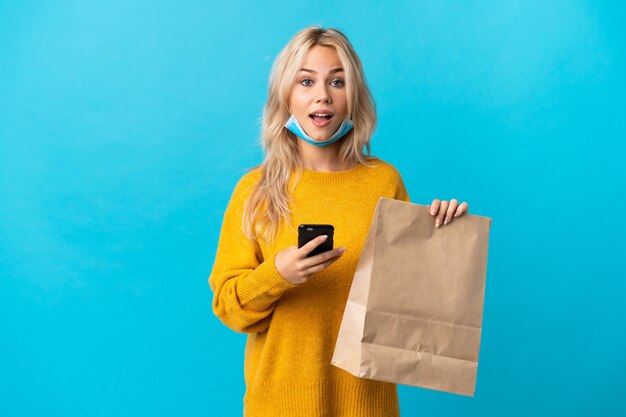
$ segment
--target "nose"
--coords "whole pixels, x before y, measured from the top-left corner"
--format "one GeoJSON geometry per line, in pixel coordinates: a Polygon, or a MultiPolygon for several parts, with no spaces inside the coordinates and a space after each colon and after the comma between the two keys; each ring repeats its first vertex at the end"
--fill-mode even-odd
{"type": "Polygon", "coordinates": [[[330,94],[326,85],[320,82],[320,86],[316,92],[316,102],[320,102],[323,101],[328,103],[332,103],[332,99],[330,94]]]}

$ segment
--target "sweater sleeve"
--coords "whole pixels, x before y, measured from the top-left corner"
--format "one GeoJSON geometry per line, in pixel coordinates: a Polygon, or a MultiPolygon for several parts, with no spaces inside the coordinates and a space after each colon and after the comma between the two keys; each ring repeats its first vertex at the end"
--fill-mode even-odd
{"type": "Polygon", "coordinates": [[[395,199],[407,202],[411,202],[409,196],[402,178],[400,174],[398,173],[396,189],[396,192],[395,199]]]}
{"type": "Polygon", "coordinates": [[[213,268],[208,280],[214,295],[212,306],[214,314],[229,328],[242,333],[263,333],[268,329],[275,303],[285,291],[296,286],[282,278],[276,269],[273,258],[264,259],[257,241],[250,241],[244,234],[242,228],[243,208],[251,187],[245,175],[237,184],[225,212],[213,268]]]}

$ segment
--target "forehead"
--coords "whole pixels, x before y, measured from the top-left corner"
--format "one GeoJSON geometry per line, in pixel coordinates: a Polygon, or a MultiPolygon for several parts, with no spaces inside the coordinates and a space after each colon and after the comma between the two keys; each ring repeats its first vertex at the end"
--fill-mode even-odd
{"type": "Polygon", "coordinates": [[[342,65],[341,61],[334,47],[330,47],[315,45],[309,49],[304,58],[302,67],[309,68],[316,70],[328,70],[326,69],[337,67],[342,65]]]}

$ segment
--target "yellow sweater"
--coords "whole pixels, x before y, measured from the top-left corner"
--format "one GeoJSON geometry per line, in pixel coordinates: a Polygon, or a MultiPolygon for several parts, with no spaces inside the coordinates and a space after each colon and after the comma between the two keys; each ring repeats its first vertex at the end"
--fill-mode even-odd
{"type": "MultiPolygon", "coordinates": [[[[269,244],[263,241],[251,242],[245,238],[241,226],[243,207],[252,187],[260,178],[259,167],[244,175],[237,184],[224,215],[215,261],[209,280],[213,295],[213,312],[224,324],[235,331],[248,334],[244,362],[244,376],[246,387],[244,399],[244,416],[315,417],[319,416],[348,417],[400,416],[396,384],[358,378],[330,364],[354,273],[379,197],[410,201],[400,174],[392,165],[379,159],[372,159],[373,168],[361,164],[350,170],[334,172],[319,172],[305,169],[295,188],[290,206],[292,221],[291,227],[283,225],[274,241],[269,244]],[[297,246],[297,226],[304,223],[332,224],[334,228],[334,247],[347,247],[346,251],[338,260],[303,284],[295,285],[281,278],[274,264],[274,255],[289,246],[297,246]]],[[[295,172],[290,178],[290,186],[295,182],[295,172]]]]}

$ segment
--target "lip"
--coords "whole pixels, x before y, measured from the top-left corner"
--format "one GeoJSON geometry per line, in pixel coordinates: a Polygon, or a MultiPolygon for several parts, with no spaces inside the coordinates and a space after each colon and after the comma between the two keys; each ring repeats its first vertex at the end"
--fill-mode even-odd
{"type": "Polygon", "coordinates": [[[317,127],[322,128],[328,126],[331,122],[333,118],[331,115],[331,118],[322,120],[319,121],[311,117],[310,118],[313,124],[317,127]]]}
{"type": "Polygon", "coordinates": [[[321,108],[315,110],[309,114],[309,118],[310,118],[314,126],[318,127],[319,128],[323,128],[329,125],[334,117],[334,113],[329,110],[321,108]],[[314,118],[310,116],[314,114],[327,114],[331,116],[329,119],[319,120],[314,119],[314,118]]]}
{"type": "Polygon", "coordinates": [[[311,114],[309,115],[318,113],[321,114],[330,114],[332,117],[334,114],[335,113],[327,109],[321,108],[315,110],[308,114],[311,114]]]}

